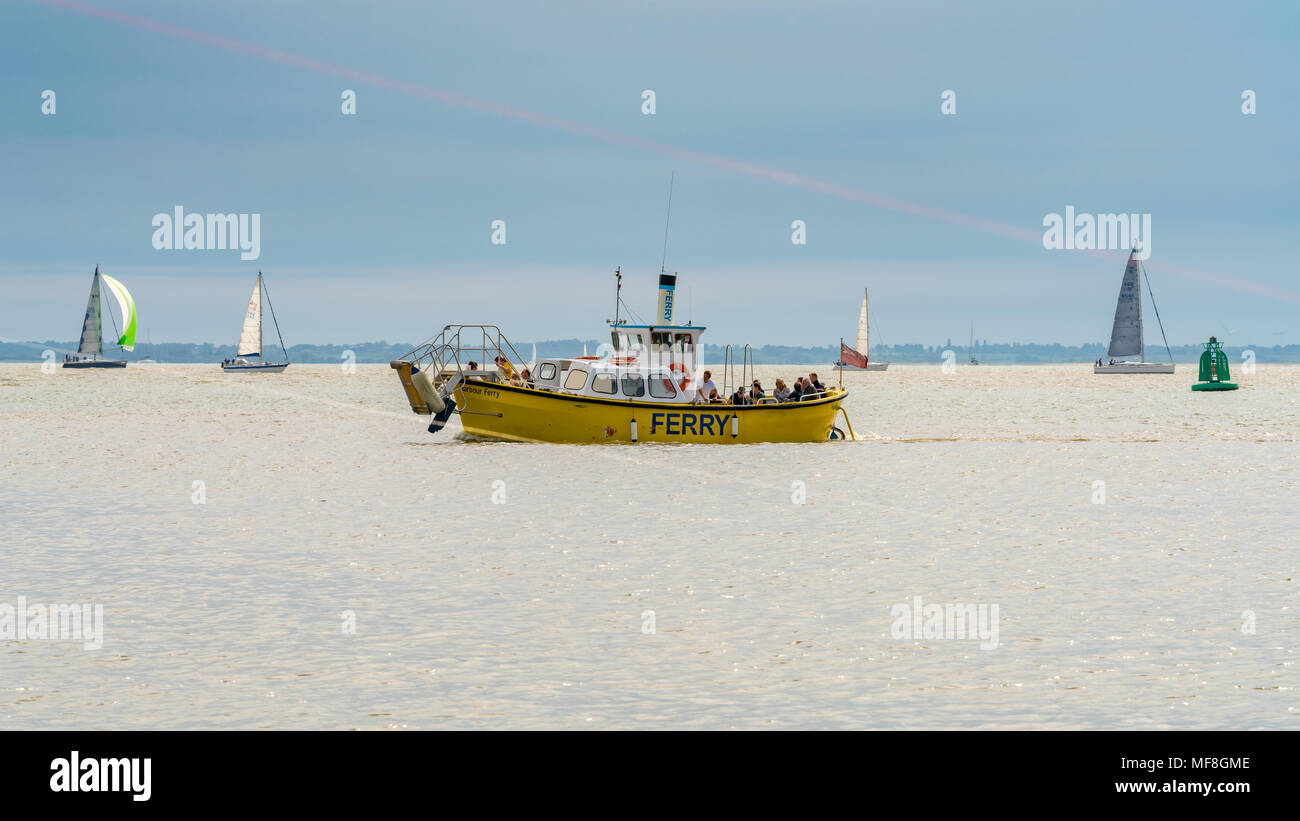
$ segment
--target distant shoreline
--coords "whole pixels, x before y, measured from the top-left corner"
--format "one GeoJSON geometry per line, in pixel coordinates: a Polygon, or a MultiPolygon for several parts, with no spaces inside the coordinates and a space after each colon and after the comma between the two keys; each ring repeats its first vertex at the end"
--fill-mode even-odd
{"type": "MultiPolygon", "coordinates": [[[[1100,356],[1108,361],[1101,342],[1089,345],[1069,346],[1057,344],[1012,343],[976,345],[972,352],[981,365],[1090,364],[1100,356]]],[[[348,361],[364,364],[385,364],[408,353],[415,345],[382,341],[350,344],[289,346],[290,361],[303,364],[337,364],[348,361]]],[[[191,364],[216,363],[235,355],[235,346],[204,343],[137,343],[135,351],[124,355],[110,348],[110,357],[135,362],[148,357],[163,363],[191,364]]],[[[957,367],[968,367],[969,354],[965,346],[908,344],[873,349],[871,361],[902,365],[921,364],[942,365],[944,351],[952,350],[957,367]]],[[[805,365],[829,369],[838,358],[837,346],[805,348],[789,346],[761,346],[753,349],[754,362],[759,365],[805,365]]],[[[45,350],[53,350],[57,360],[76,350],[76,341],[0,341],[0,362],[39,362],[45,350]]],[[[1224,345],[1231,365],[1243,363],[1243,351],[1253,351],[1257,364],[1300,364],[1300,344],[1266,346],[1246,345],[1224,345]]],[[[568,339],[514,343],[520,357],[531,358],[534,343],[539,357],[579,356],[585,348],[594,355],[601,341],[568,339]]],[[[1175,363],[1195,365],[1204,347],[1199,344],[1171,346],[1175,363]]],[[[710,363],[723,361],[724,347],[705,344],[703,358],[710,363]]],[[[1147,360],[1157,362],[1169,359],[1161,347],[1148,347],[1147,360]]]]}

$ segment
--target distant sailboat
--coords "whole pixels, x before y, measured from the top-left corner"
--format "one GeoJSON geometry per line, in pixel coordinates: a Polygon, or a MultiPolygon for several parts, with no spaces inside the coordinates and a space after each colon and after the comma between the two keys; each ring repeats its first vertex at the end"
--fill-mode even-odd
{"type": "MultiPolygon", "coordinates": [[[[1136,246],[1130,255],[1122,281],[1117,303],[1107,356],[1110,360],[1106,363],[1099,359],[1094,365],[1094,373],[1121,374],[1171,374],[1175,372],[1175,366],[1166,339],[1165,346],[1170,359],[1169,363],[1150,363],[1145,361],[1144,348],[1141,279],[1136,246]],[[1138,361],[1115,359],[1138,355],[1138,361]]],[[[1163,338],[1164,331],[1152,293],[1152,301],[1163,338]]]]}
{"type": "Polygon", "coordinates": [[[115,344],[125,351],[133,350],[136,336],[137,320],[134,300],[123,284],[114,278],[101,274],[96,265],[77,354],[66,358],[63,367],[79,369],[92,368],[125,368],[126,360],[111,360],[103,358],[101,290],[106,286],[116,299],[120,308],[125,329],[115,344]]]}
{"type": "Polygon", "coordinates": [[[147,337],[151,355],[137,360],[137,364],[156,364],[156,360],[154,356],[156,350],[151,338],[151,333],[147,332],[147,337]]]}
{"type": "Polygon", "coordinates": [[[269,296],[269,291],[266,291],[266,301],[270,310],[284,356],[284,362],[265,362],[262,357],[263,343],[262,295],[265,290],[262,273],[260,271],[251,294],[235,358],[222,361],[222,371],[233,372],[282,372],[290,364],[269,296]]]}
{"type": "Polygon", "coordinates": [[[979,361],[973,356],[973,320],[971,323],[970,336],[970,340],[968,344],[968,357],[970,365],[980,365],[979,361]]]}
{"type": "Polygon", "coordinates": [[[842,350],[838,361],[834,366],[847,370],[885,371],[889,365],[889,361],[879,362],[871,362],[869,355],[868,291],[864,287],[864,295],[861,304],[858,325],[858,330],[855,349],[849,349],[841,343],[842,350]]]}

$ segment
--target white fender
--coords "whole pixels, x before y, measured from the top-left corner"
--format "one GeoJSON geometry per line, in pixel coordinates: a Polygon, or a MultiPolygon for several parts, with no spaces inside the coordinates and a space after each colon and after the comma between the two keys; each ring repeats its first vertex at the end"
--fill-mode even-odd
{"type": "Polygon", "coordinates": [[[412,382],[420,396],[433,414],[439,413],[445,408],[445,403],[434,386],[428,371],[422,371],[412,374],[412,382]]]}

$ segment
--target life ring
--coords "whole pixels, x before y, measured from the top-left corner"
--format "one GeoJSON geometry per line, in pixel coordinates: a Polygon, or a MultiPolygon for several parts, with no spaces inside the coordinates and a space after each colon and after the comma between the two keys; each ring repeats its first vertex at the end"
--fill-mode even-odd
{"type": "Polygon", "coordinates": [[[674,372],[681,373],[683,377],[679,385],[680,389],[685,390],[691,381],[689,374],[684,364],[678,362],[674,362],[669,365],[669,370],[674,372]]]}

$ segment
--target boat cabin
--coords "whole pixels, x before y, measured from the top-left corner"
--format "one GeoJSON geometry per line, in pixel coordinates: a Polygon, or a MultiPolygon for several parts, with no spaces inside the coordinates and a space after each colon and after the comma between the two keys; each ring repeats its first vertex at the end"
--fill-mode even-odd
{"type": "Polygon", "coordinates": [[[702,352],[701,337],[706,328],[701,326],[651,325],[631,325],[620,323],[610,323],[611,346],[615,357],[635,361],[645,357],[654,365],[670,366],[675,363],[690,373],[694,373],[698,365],[702,365],[702,352]]]}
{"type": "Polygon", "coordinates": [[[591,358],[554,358],[539,360],[531,373],[530,387],[547,392],[620,401],[641,401],[657,403],[691,403],[696,396],[689,379],[689,373],[666,366],[651,366],[591,358]]]}

